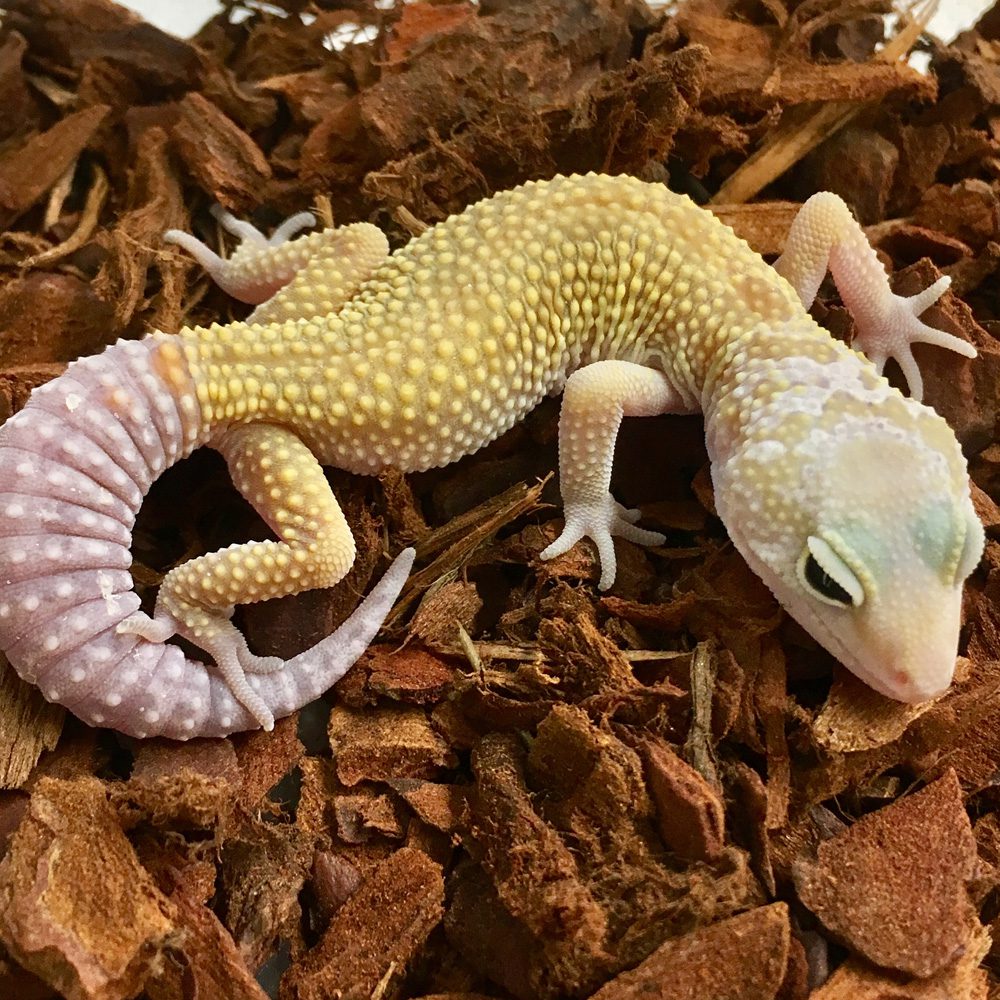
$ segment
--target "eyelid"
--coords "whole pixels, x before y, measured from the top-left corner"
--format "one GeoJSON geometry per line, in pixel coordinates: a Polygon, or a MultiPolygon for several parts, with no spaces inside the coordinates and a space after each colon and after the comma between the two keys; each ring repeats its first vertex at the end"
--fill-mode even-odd
{"type": "Polygon", "coordinates": [[[839,532],[831,529],[822,529],[816,533],[847,566],[855,576],[862,588],[867,599],[874,600],[878,594],[878,582],[866,563],[847,542],[839,532]]]}
{"type": "MultiPolygon", "coordinates": [[[[811,555],[824,572],[850,595],[852,605],[857,608],[864,602],[866,594],[864,586],[855,569],[833,546],[827,538],[813,535],[807,538],[806,548],[799,566],[804,566],[804,559],[811,555]]],[[[804,570],[800,570],[800,577],[804,570]]],[[[842,542],[838,537],[836,540],[842,542]]]]}

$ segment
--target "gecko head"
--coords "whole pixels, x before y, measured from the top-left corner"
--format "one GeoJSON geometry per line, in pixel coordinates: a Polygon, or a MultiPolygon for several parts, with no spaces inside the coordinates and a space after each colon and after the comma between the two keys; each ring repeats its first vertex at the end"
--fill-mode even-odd
{"type": "Polygon", "coordinates": [[[899,396],[889,409],[877,406],[830,421],[820,412],[812,422],[798,421],[799,431],[748,439],[713,467],[717,506],[736,546],[790,614],[850,670],[878,692],[903,702],[920,702],[943,693],[952,681],[958,644],[963,583],[981,559],[985,535],[970,501],[965,461],[952,431],[932,410],[899,396]]]}

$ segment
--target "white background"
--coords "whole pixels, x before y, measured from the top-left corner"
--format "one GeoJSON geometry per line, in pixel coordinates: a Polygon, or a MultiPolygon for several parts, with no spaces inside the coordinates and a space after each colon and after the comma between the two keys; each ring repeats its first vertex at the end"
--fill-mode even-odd
{"type": "MultiPolygon", "coordinates": [[[[118,0],[125,6],[139,13],[147,20],[161,28],[182,36],[188,36],[194,32],[210,17],[222,8],[213,0],[118,0]]],[[[980,14],[992,5],[993,0],[943,0],[940,10],[931,23],[931,30],[944,40],[949,40],[960,31],[974,23],[980,14]]]]}

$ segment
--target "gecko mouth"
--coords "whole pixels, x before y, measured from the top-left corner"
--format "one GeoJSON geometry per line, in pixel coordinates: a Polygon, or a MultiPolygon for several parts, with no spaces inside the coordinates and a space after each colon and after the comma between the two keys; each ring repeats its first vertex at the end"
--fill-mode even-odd
{"type": "Polygon", "coordinates": [[[800,622],[813,637],[839,660],[842,665],[878,693],[895,701],[912,704],[918,704],[938,697],[945,693],[950,686],[953,671],[949,670],[946,681],[935,685],[921,684],[912,672],[895,666],[888,661],[874,670],[856,657],[842,639],[820,619],[815,619],[811,625],[800,622]]]}

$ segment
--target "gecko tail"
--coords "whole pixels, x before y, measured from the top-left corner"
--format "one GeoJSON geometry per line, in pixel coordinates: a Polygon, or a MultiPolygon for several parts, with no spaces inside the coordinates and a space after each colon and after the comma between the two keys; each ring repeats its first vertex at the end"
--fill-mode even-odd
{"type": "Polygon", "coordinates": [[[139,341],[120,341],[97,356],[72,363],[62,375],[33,392],[25,407],[0,427],[0,648],[23,679],[38,686],[49,701],[61,703],[87,722],[137,733],[146,723],[136,716],[135,693],[161,676],[182,675],[188,666],[181,650],[117,634],[117,624],[140,608],[132,586],[130,544],[135,517],[151,483],[165,470],[204,441],[203,427],[191,380],[179,348],[162,334],[139,341]]]}
{"type": "MultiPolygon", "coordinates": [[[[179,647],[119,631],[118,626],[140,608],[133,586],[130,547],[136,514],[152,483],[162,472],[208,440],[209,433],[196,398],[194,383],[174,338],[155,333],[141,341],[119,342],[98,355],[72,363],[64,374],[34,392],[23,409],[0,426],[0,650],[23,679],[39,687],[46,699],[63,705],[90,725],[111,727],[134,737],[160,735],[176,739],[223,735],[260,726],[234,699],[216,670],[186,656],[179,647]]],[[[404,582],[413,558],[404,553],[350,619],[330,637],[286,663],[285,669],[253,679],[277,718],[288,714],[323,692],[343,674],[371,641],[404,582]]]]}

